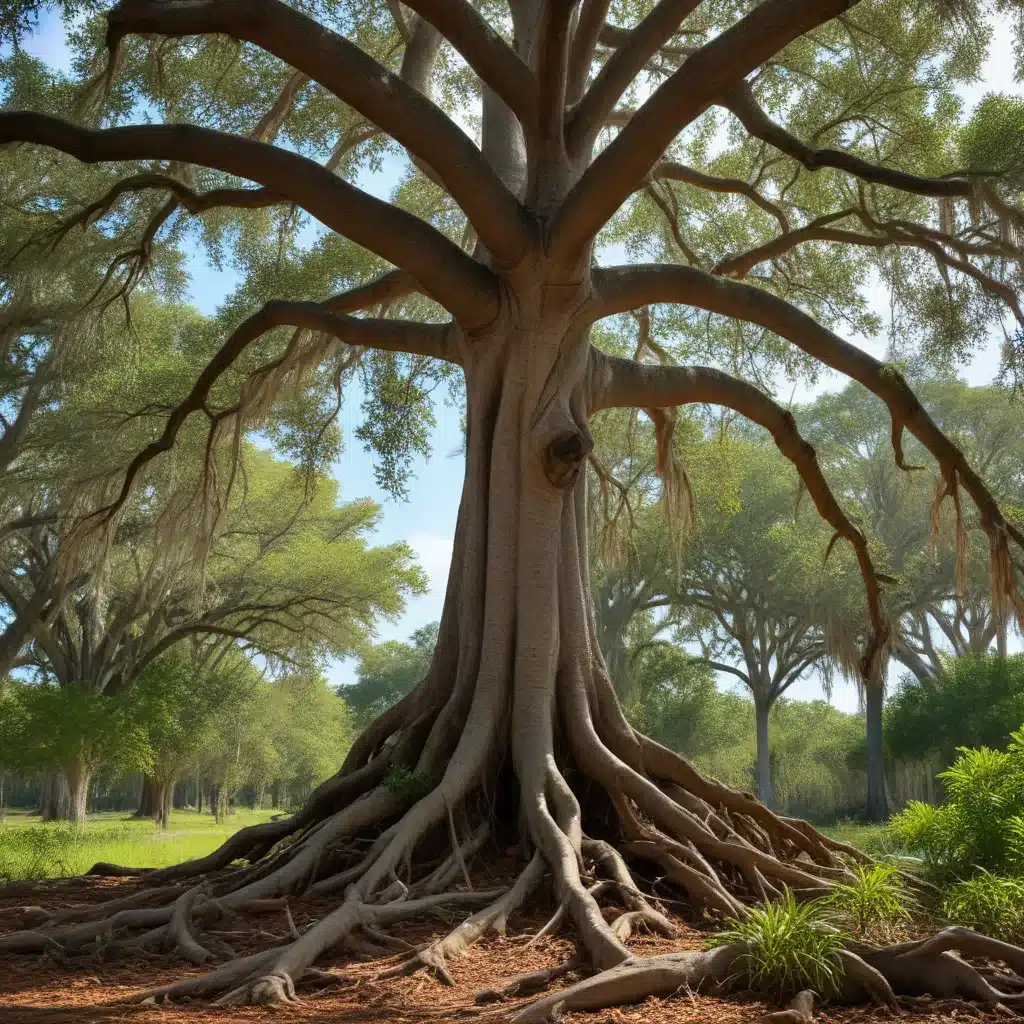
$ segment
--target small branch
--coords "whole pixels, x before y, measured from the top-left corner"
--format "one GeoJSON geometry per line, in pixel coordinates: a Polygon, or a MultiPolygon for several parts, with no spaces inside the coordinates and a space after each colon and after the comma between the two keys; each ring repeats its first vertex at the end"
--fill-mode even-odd
{"type": "Polygon", "coordinates": [[[846,171],[862,180],[925,196],[969,197],[973,186],[969,179],[962,177],[927,178],[901,171],[876,165],[852,154],[832,149],[817,149],[804,142],[773,121],[758,104],[750,87],[744,83],[733,87],[722,96],[721,104],[735,115],[749,134],[770,144],[812,171],[825,167],[846,171]]]}
{"type": "Polygon", "coordinates": [[[674,161],[661,161],[652,172],[655,178],[676,180],[708,190],[720,193],[732,193],[742,195],[776,219],[784,233],[790,231],[789,221],[782,209],[763,196],[751,185],[739,179],[708,175],[693,168],[674,161]]]}

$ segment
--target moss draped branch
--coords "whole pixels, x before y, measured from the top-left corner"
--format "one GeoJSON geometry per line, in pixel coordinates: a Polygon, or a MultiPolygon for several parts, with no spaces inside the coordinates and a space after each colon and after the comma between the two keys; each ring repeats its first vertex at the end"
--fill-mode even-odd
{"type": "Polygon", "coordinates": [[[818,464],[814,448],[800,435],[793,415],[752,384],[713,368],[688,366],[655,365],[607,355],[592,347],[590,355],[591,367],[592,407],[596,409],[617,407],[642,408],[707,403],[733,409],[769,431],[781,453],[794,464],[821,517],[833,527],[836,537],[846,539],[854,549],[865,586],[872,634],[863,656],[862,670],[865,680],[880,680],[884,672],[890,629],[883,612],[878,577],[865,538],[841,509],[818,464]]]}
{"type": "Polygon", "coordinates": [[[207,403],[215,385],[241,356],[248,346],[270,331],[283,326],[325,334],[350,344],[440,358],[455,363],[460,361],[453,339],[453,328],[450,324],[431,325],[395,320],[378,320],[353,317],[336,310],[364,302],[368,295],[387,294],[382,281],[360,290],[362,294],[358,300],[347,293],[325,303],[272,300],[238,326],[200,373],[188,395],[170,411],[162,434],[134,457],[125,472],[121,489],[115,500],[89,517],[107,523],[124,505],[130,496],[141,471],[158,456],[171,450],[186,420],[194,413],[207,410],[207,403]]]}
{"type": "Polygon", "coordinates": [[[427,292],[467,326],[484,326],[497,314],[498,288],[494,275],[439,232],[416,217],[355,188],[312,160],[275,146],[194,125],[145,125],[91,130],[45,114],[26,112],[0,113],[0,143],[25,142],[48,146],[88,163],[140,160],[173,160],[209,167],[255,181],[301,207],[324,225],[413,274],[427,292]]]}
{"type": "MultiPolygon", "coordinates": [[[[989,538],[995,601],[1002,607],[1012,606],[1020,619],[1023,609],[1016,583],[1008,545],[1010,540],[1024,550],[1024,534],[1004,517],[994,496],[957,446],[944,434],[899,373],[843,339],[791,303],[753,286],[721,278],[692,267],[660,265],[636,265],[595,271],[596,296],[587,316],[596,319],[659,301],[679,303],[762,326],[790,342],[820,362],[861,383],[887,405],[893,422],[893,437],[898,441],[904,429],[909,430],[935,458],[945,478],[965,488],[978,509],[981,525],[989,538]]],[[[901,457],[898,444],[894,444],[898,461],[901,457]]]]}
{"type": "Polygon", "coordinates": [[[107,41],[113,58],[124,36],[132,32],[174,36],[220,33],[260,46],[319,84],[366,117],[433,169],[490,249],[507,262],[514,262],[529,243],[530,225],[525,212],[483,158],[473,141],[439,108],[424,95],[382,66],[356,45],[279,0],[125,0],[109,14],[107,41]]]}

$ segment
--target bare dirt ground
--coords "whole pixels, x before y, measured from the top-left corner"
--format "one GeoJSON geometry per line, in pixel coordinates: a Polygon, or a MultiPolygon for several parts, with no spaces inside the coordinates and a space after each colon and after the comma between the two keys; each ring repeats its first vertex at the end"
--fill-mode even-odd
{"type": "MultiPolygon", "coordinates": [[[[317,967],[333,976],[301,986],[301,1003],[282,1007],[214,1007],[202,1001],[157,1005],[132,1005],[122,1002],[139,991],[204,971],[168,956],[103,957],[0,956],[0,1024],[68,1024],[123,1021],[142,1024],[238,1024],[268,1020],[318,1024],[458,1024],[490,1018],[496,1010],[513,1011],[517,1001],[481,1006],[474,1001],[477,991],[498,986],[518,974],[558,965],[574,952],[570,939],[560,936],[528,947],[529,939],[546,918],[540,913],[514,920],[509,936],[482,941],[465,957],[451,964],[455,987],[441,985],[426,973],[382,981],[374,980],[385,965],[338,949],[322,959],[317,967]]],[[[565,1024],[746,1024],[772,1008],[754,1000],[682,992],[669,999],[588,1014],[567,1014],[565,1024]]],[[[18,929],[19,910],[31,905],[49,910],[129,895],[139,887],[137,881],[76,878],[0,888],[0,933],[18,929]]],[[[920,1001],[897,1015],[901,1024],[935,1024],[960,1020],[1004,1020],[967,1003],[920,1001]]],[[[643,935],[631,937],[629,947],[641,956],[703,946],[707,933],[690,921],[675,917],[681,933],[673,940],[643,935]]],[[[815,1018],[829,1024],[858,1024],[895,1019],[891,1012],[878,1009],[826,1007],[815,1018]]],[[[251,918],[253,940],[231,942],[239,955],[267,947],[258,932],[283,934],[287,924],[277,911],[251,918]]],[[[395,933],[413,944],[444,933],[461,918],[450,913],[433,921],[408,925],[395,933]]],[[[335,903],[296,902],[291,908],[297,927],[323,916],[335,903]]]]}

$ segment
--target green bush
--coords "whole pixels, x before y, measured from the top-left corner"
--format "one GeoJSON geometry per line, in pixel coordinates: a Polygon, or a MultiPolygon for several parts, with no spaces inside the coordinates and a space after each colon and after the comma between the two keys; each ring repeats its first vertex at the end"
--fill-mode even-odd
{"type": "Polygon", "coordinates": [[[429,777],[404,765],[395,765],[389,771],[383,780],[386,787],[394,794],[408,798],[417,799],[425,796],[431,789],[429,777]]]}
{"type": "Polygon", "coordinates": [[[909,902],[910,898],[895,866],[883,863],[877,863],[869,866],[856,865],[853,869],[856,878],[854,882],[838,886],[827,902],[842,920],[850,922],[859,936],[865,936],[872,929],[878,927],[886,928],[910,918],[909,902]]]}
{"type": "Polygon", "coordinates": [[[885,722],[886,743],[889,753],[898,760],[916,760],[937,757],[940,765],[951,765],[961,747],[1002,747],[1008,740],[1011,727],[1024,721],[1024,654],[1002,658],[990,655],[947,658],[940,678],[923,683],[910,677],[904,679],[887,704],[885,722]]]}
{"type": "Polygon", "coordinates": [[[988,935],[1018,945],[1024,942],[1024,880],[994,875],[983,871],[973,878],[954,884],[948,891],[943,906],[946,916],[954,923],[967,926],[988,935]]]}
{"type": "Polygon", "coordinates": [[[1005,752],[983,747],[974,749],[960,748],[960,756],[948,770],[939,774],[948,794],[947,803],[937,807],[914,802],[892,819],[888,831],[892,840],[908,853],[921,856],[933,874],[943,878],[963,879],[982,871],[1008,875],[1024,874],[1024,729],[1013,734],[1005,752]]]}
{"type": "Polygon", "coordinates": [[[743,918],[730,921],[730,927],[712,937],[711,944],[715,946],[744,942],[749,947],[739,960],[739,970],[749,987],[781,1001],[801,990],[810,988],[823,996],[835,990],[842,973],[840,953],[843,948],[843,934],[827,924],[828,906],[822,901],[798,903],[791,892],[787,890],[781,899],[752,907],[743,918]]]}

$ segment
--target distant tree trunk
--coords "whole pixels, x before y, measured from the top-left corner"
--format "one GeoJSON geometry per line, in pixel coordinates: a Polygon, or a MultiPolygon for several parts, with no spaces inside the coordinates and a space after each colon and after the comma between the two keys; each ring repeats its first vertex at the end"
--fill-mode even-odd
{"type": "Polygon", "coordinates": [[[768,700],[755,696],[756,744],[756,767],[755,772],[757,795],[761,802],[770,807],[773,805],[770,762],[769,715],[772,705],[768,700]]]}
{"type": "Polygon", "coordinates": [[[220,783],[213,783],[210,788],[209,793],[209,798],[210,810],[218,824],[221,819],[221,787],[220,783]]]}
{"type": "Polygon", "coordinates": [[[162,829],[168,829],[174,788],[174,780],[154,781],[153,795],[154,799],[154,815],[162,829]]]}
{"type": "Polygon", "coordinates": [[[158,810],[156,799],[156,783],[151,776],[145,775],[143,779],[139,805],[133,817],[139,818],[156,817],[158,810]]]}
{"type": "Polygon", "coordinates": [[[67,820],[70,812],[70,796],[66,778],[63,772],[51,772],[44,775],[41,790],[38,812],[43,821],[67,820]]]}
{"type": "Polygon", "coordinates": [[[85,765],[76,759],[71,762],[65,770],[69,795],[69,804],[66,820],[76,824],[84,823],[86,819],[87,800],[91,773],[85,765]]]}
{"type": "Polygon", "coordinates": [[[870,685],[865,687],[867,752],[867,779],[868,785],[866,815],[869,820],[881,822],[888,818],[888,808],[885,783],[883,728],[884,687],[880,685],[870,685]]]}
{"type": "Polygon", "coordinates": [[[280,796],[281,798],[281,784],[279,780],[275,780],[270,787],[271,807],[273,809],[277,809],[281,807],[280,796]]]}

